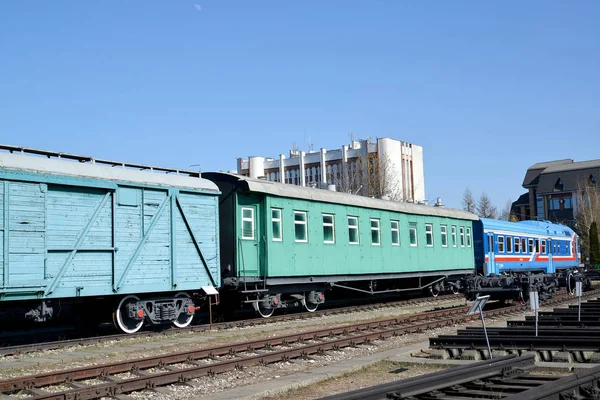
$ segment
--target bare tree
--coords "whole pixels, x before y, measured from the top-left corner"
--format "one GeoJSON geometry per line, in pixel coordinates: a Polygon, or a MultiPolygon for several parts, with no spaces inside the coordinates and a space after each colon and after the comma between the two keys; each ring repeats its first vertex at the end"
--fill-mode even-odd
{"type": "Polygon", "coordinates": [[[367,156],[369,157],[365,160],[361,157],[337,164],[331,168],[335,170],[332,174],[334,183],[338,191],[366,196],[377,197],[381,197],[385,196],[392,201],[406,201],[404,192],[401,188],[401,173],[388,156],[378,158],[375,154],[367,156]]]}
{"type": "Polygon", "coordinates": [[[584,181],[580,181],[575,195],[576,213],[575,218],[577,231],[582,240],[580,242],[583,258],[589,257],[589,236],[590,228],[593,222],[600,223],[600,189],[592,182],[584,181]]]}
{"type": "Polygon", "coordinates": [[[474,213],[475,213],[476,209],[476,205],[471,190],[467,187],[464,192],[463,195],[462,203],[463,209],[469,212],[474,213]]]}
{"type": "MultiPolygon", "coordinates": [[[[386,196],[392,201],[397,201],[397,202],[410,200],[406,195],[407,191],[402,191],[401,182],[402,177],[401,172],[387,155],[384,156],[379,158],[378,163],[379,169],[378,173],[379,189],[379,197],[386,196]]],[[[373,176],[374,179],[377,176],[373,176]]]]}
{"type": "Polygon", "coordinates": [[[486,218],[497,219],[497,211],[496,207],[492,204],[491,200],[484,191],[481,196],[477,204],[476,208],[476,212],[479,217],[486,218]]]}
{"type": "Polygon", "coordinates": [[[516,217],[511,212],[512,205],[512,201],[509,199],[502,210],[502,211],[499,218],[501,220],[515,222],[514,220],[516,217]]]}

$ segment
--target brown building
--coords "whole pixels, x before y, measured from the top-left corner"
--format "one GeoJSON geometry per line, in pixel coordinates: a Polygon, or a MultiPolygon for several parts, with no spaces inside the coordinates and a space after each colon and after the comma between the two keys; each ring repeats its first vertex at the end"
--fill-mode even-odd
{"type": "Polygon", "coordinates": [[[520,220],[546,220],[573,225],[577,213],[577,192],[588,184],[596,186],[596,182],[600,177],[600,160],[575,162],[571,159],[565,159],[534,164],[527,171],[522,186],[529,190],[512,204],[511,212],[520,220]]]}

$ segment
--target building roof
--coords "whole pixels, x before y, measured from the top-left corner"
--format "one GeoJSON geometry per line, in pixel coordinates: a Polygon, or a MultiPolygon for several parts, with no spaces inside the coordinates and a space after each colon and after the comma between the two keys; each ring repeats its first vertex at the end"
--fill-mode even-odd
{"type": "Polygon", "coordinates": [[[516,201],[512,203],[512,206],[519,206],[523,205],[528,206],[529,204],[529,192],[525,192],[527,193],[522,194],[516,201]]]}
{"type": "Polygon", "coordinates": [[[543,162],[537,163],[528,168],[522,186],[526,187],[530,186],[534,186],[538,184],[539,179],[539,175],[546,169],[550,167],[555,166],[568,165],[573,163],[573,159],[562,159],[564,160],[559,160],[543,162]]]}
{"type": "Polygon", "coordinates": [[[0,152],[0,169],[17,173],[21,171],[52,175],[113,181],[138,184],[181,188],[218,192],[218,186],[206,179],[181,175],[174,173],[170,174],[122,167],[118,162],[112,167],[105,164],[83,162],[79,161],[67,161],[67,156],[65,159],[51,158],[30,155],[0,152]]]}
{"type": "Polygon", "coordinates": [[[544,170],[540,176],[537,191],[540,194],[556,192],[570,192],[577,191],[582,183],[586,183],[591,175],[600,181],[600,160],[587,161],[571,164],[571,168],[564,168],[567,166],[558,166],[544,170]]]}
{"type": "Polygon", "coordinates": [[[344,204],[358,207],[379,209],[399,212],[411,214],[428,215],[469,220],[479,220],[478,216],[472,213],[466,211],[441,207],[428,206],[404,202],[396,202],[366,197],[340,192],[281,183],[259,179],[255,179],[247,177],[228,173],[210,172],[202,175],[209,179],[220,180],[241,186],[243,190],[268,194],[279,197],[294,198],[340,204],[344,204]]]}

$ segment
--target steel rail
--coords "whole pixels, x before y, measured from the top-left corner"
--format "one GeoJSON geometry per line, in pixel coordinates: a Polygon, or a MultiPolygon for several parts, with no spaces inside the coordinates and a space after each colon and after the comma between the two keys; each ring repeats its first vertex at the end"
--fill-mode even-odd
{"type": "MultiPolygon", "coordinates": [[[[187,351],[103,365],[97,365],[23,377],[0,381],[0,393],[13,393],[20,390],[29,390],[36,400],[61,399],[91,399],[105,396],[109,396],[172,383],[185,382],[191,379],[253,365],[277,362],[357,345],[404,334],[420,332],[433,328],[450,325],[475,319],[479,316],[465,314],[467,306],[451,310],[440,310],[385,320],[327,329],[212,348],[187,351]],[[49,393],[37,388],[62,383],[69,383],[74,388],[60,393],[49,393]],[[296,348],[274,351],[264,354],[244,356],[245,352],[267,351],[278,345],[289,346],[296,343],[296,348]],[[79,382],[84,379],[103,378],[112,381],[102,385],[86,386],[79,382]],[[120,380],[111,375],[128,371],[135,372],[139,377],[124,380],[120,380]],[[209,364],[196,361],[216,358],[225,355],[237,356],[237,359],[213,362],[209,364]],[[151,374],[143,370],[157,366],[169,371],[151,374]],[[182,363],[191,364],[191,368],[179,369],[169,365],[182,363]],[[430,319],[430,322],[411,323],[430,319]],[[308,344],[306,342],[315,340],[320,342],[308,344]],[[340,335],[344,337],[337,339],[333,338],[340,335]]],[[[523,311],[524,306],[514,306],[485,312],[487,317],[523,311]]],[[[555,298],[553,302],[559,302],[560,298],[555,298]]]]}
{"type": "Polygon", "coordinates": [[[320,400],[376,400],[397,399],[414,397],[437,391],[446,388],[482,379],[506,375],[516,371],[530,369],[535,366],[535,359],[533,355],[518,357],[514,355],[508,355],[494,359],[457,367],[429,374],[406,379],[321,398],[320,400]]]}
{"type": "MultiPolygon", "coordinates": [[[[218,330],[259,326],[276,323],[315,318],[324,316],[346,314],[357,312],[417,305],[430,303],[434,305],[458,296],[450,294],[434,298],[430,297],[364,305],[356,305],[315,311],[273,316],[269,318],[256,317],[237,321],[213,323],[212,330],[218,330]]],[[[35,343],[14,345],[0,347],[0,357],[19,354],[25,354],[39,351],[63,349],[70,347],[99,344],[105,341],[116,341],[136,338],[161,337],[186,333],[205,332],[212,329],[209,324],[191,326],[184,328],[169,328],[158,331],[153,330],[137,332],[133,334],[113,334],[35,343]]],[[[10,340],[10,338],[0,336],[0,342],[10,340]]]]}

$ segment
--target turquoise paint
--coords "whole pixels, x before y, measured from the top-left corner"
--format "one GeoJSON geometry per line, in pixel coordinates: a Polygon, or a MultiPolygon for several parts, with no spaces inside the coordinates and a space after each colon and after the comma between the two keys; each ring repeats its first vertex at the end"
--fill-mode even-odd
{"type": "Polygon", "coordinates": [[[250,193],[237,195],[236,216],[236,240],[239,249],[237,275],[243,278],[245,266],[247,276],[256,276],[279,277],[333,275],[352,275],[390,273],[440,272],[474,268],[474,254],[472,246],[460,247],[460,235],[457,247],[451,245],[451,226],[472,228],[472,221],[452,218],[395,212],[328,203],[250,193]],[[243,207],[256,207],[256,240],[244,240],[242,236],[241,211],[243,207]],[[308,242],[295,242],[294,211],[306,211],[308,218],[308,242]],[[271,207],[282,209],[282,226],[283,240],[272,241],[271,207]],[[322,214],[333,214],[335,223],[335,244],[324,243],[322,214]],[[359,217],[359,245],[349,244],[347,216],[359,217]],[[371,219],[379,220],[380,234],[380,245],[372,245],[371,219]],[[400,246],[393,246],[391,236],[391,220],[399,221],[400,246]],[[409,246],[409,226],[413,222],[417,227],[418,247],[409,246]],[[426,247],[426,224],[433,224],[433,246],[426,247]],[[449,247],[441,247],[441,225],[447,225],[449,247]],[[259,237],[264,239],[264,246],[258,244],[259,237]],[[257,249],[258,253],[255,257],[251,249],[257,249]]]}
{"type": "Polygon", "coordinates": [[[49,295],[47,294],[52,293],[65,272],[66,269],[70,264],[74,258],[77,253],[79,246],[81,245],[90,229],[104,206],[110,197],[112,192],[107,192],[97,207],[89,221],[80,235],[73,249],[70,253],[65,262],[59,270],[58,274],[56,275],[54,279],[46,289],[44,295],[49,295]]]}
{"type": "Polygon", "coordinates": [[[3,286],[8,288],[9,284],[9,219],[9,197],[8,182],[3,182],[3,192],[4,190],[3,199],[4,199],[3,204],[3,266],[4,270],[3,277],[3,286]]]}
{"type": "MultiPolygon", "coordinates": [[[[180,212],[184,222],[191,236],[194,245],[210,279],[212,285],[216,287],[219,286],[218,281],[215,277],[210,269],[208,264],[203,254],[203,252],[200,246],[200,242],[195,235],[194,230],[192,226],[188,220],[186,215],[181,204],[178,195],[176,199],[179,207],[180,212]]],[[[215,211],[216,213],[216,206],[215,211]]]]}
{"type": "Polygon", "coordinates": [[[152,232],[153,227],[159,219],[166,205],[169,201],[171,196],[167,196],[160,205],[156,213],[152,218],[148,227],[148,229],[139,243],[123,272],[117,284],[113,289],[116,293],[121,288],[126,277],[133,264],[136,260],[143,246],[146,242],[152,232]]]}
{"type": "Polygon", "coordinates": [[[73,186],[39,183],[46,177],[41,175],[38,180],[12,182],[0,181],[0,269],[0,279],[4,286],[4,275],[25,265],[33,269],[17,282],[10,281],[10,287],[0,287],[0,301],[10,300],[113,295],[113,290],[141,242],[142,246],[119,290],[121,294],[165,293],[173,290],[171,282],[177,282],[177,290],[196,290],[205,285],[220,286],[218,239],[217,192],[202,193],[189,190],[170,189],[172,193],[176,193],[180,204],[174,203],[178,212],[173,213],[173,199],[162,211],[163,216],[157,215],[169,189],[126,185],[128,192],[121,207],[117,204],[119,187],[105,204],[98,209],[98,205],[107,193],[107,189],[96,186],[73,186]],[[83,238],[81,234],[95,211],[99,212],[83,238]],[[56,284],[51,293],[44,294],[55,279],[56,284]],[[76,251],[71,261],[66,260],[76,247],[76,251]],[[156,225],[151,228],[152,220],[157,216],[156,225]],[[57,276],[66,264],[62,277],[57,276]],[[27,248],[30,254],[24,253],[27,248]]]}
{"type": "Polygon", "coordinates": [[[176,194],[171,194],[170,205],[171,209],[170,218],[171,230],[170,228],[171,258],[171,288],[176,288],[177,286],[177,231],[175,215],[176,213],[176,194]]]}

